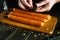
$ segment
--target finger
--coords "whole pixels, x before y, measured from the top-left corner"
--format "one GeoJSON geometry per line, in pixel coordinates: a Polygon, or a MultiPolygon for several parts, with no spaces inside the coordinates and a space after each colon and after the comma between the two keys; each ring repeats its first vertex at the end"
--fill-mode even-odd
{"type": "Polygon", "coordinates": [[[33,4],[32,0],[29,0],[29,4],[33,7],[33,4]]]}
{"type": "Polygon", "coordinates": [[[36,12],[44,12],[48,10],[46,9],[42,9],[44,10],[38,9],[37,8],[36,12]]]}
{"type": "Polygon", "coordinates": [[[18,0],[18,3],[19,7],[25,10],[27,9],[23,6],[23,5],[20,0],[18,0]]]}
{"type": "Polygon", "coordinates": [[[28,0],[21,0],[24,5],[28,7],[32,7],[31,6],[27,1],[28,0]]]}
{"type": "Polygon", "coordinates": [[[49,7],[49,5],[47,4],[43,7],[39,6],[38,8],[37,6],[36,12],[43,12],[48,11],[49,7]]]}
{"type": "Polygon", "coordinates": [[[50,2],[49,6],[50,4],[49,9],[49,10],[54,6],[55,2],[55,1],[50,0],[49,4],[50,2]]]}
{"type": "Polygon", "coordinates": [[[41,6],[49,2],[45,1],[41,1],[43,2],[36,3],[36,6],[41,6]]]}

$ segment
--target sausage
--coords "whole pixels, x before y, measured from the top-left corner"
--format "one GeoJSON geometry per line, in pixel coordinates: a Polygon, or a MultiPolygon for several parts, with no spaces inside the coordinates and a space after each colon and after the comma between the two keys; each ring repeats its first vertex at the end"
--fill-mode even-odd
{"type": "Polygon", "coordinates": [[[51,19],[51,16],[49,14],[45,14],[37,13],[25,11],[18,9],[13,8],[13,11],[20,13],[28,14],[29,15],[41,17],[46,19],[49,20],[51,19]]]}
{"type": "Polygon", "coordinates": [[[35,16],[25,14],[14,12],[10,12],[11,15],[13,15],[21,17],[30,19],[40,21],[45,22],[49,21],[47,19],[35,16]]]}
{"type": "Polygon", "coordinates": [[[13,15],[9,14],[8,17],[9,18],[12,20],[25,24],[36,26],[40,27],[44,26],[44,23],[43,22],[30,19],[26,18],[20,17],[13,15]]]}

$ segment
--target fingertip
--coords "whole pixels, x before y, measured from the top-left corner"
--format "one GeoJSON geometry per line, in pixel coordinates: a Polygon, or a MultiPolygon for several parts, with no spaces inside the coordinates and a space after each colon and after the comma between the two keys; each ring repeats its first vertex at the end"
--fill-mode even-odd
{"type": "Polygon", "coordinates": [[[41,12],[39,10],[35,10],[37,12],[41,12]]]}

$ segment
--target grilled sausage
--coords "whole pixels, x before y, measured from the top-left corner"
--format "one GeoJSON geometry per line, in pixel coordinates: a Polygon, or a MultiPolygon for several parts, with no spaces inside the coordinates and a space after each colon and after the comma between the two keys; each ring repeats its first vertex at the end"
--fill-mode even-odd
{"type": "Polygon", "coordinates": [[[8,17],[9,18],[15,21],[26,24],[31,25],[37,26],[40,27],[44,26],[44,23],[43,22],[30,19],[21,17],[16,16],[9,14],[8,17]]]}
{"type": "Polygon", "coordinates": [[[28,14],[29,15],[41,17],[46,19],[49,20],[51,19],[51,16],[49,14],[45,14],[37,13],[25,11],[18,9],[13,8],[13,11],[20,13],[28,14]]]}
{"type": "Polygon", "coordinates": [[[10,12],[11,15],[14,15],[20,17],[26,18],[39,21],[45,22],[49,21],[47,19],[35,16],[25,14],[14,12],[10,12]]]}

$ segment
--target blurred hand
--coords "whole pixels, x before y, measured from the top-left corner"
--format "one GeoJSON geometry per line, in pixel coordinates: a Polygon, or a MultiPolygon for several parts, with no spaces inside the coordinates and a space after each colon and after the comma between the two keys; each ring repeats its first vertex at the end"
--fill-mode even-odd
{"type": "Polygon", "coordinates": [[[51,9],[56,2],[56,0],[43,0],[42,2],[36,3],[36,4],[37,7],[36,12],[43,12],[51,10],[51,9]]]}
{"type": "MultiPolygon", "coordinates": [[[[56,2],[58,0],[43,0],[41,2],[35,3],[34,3],[37,7],[35,11],[36,12],[43,12],[51,10],[51,9],[56,2]]],[[[35,8],[33,6],[33,1],[31,0],[19,0],[18,3],[20,8],[25,9],[23,10],[27,10],[26,7],[27,7],[31,9],[31,8],[35,8]]]]}
{"type": "Polygon", "coordinates": [[[33,4],[32,0],[19,0],[18,3],[20,8],[25,9],[23,10],[27,10],[26,7],[31,8],[33,7],[32,3],[33,4]]]}

